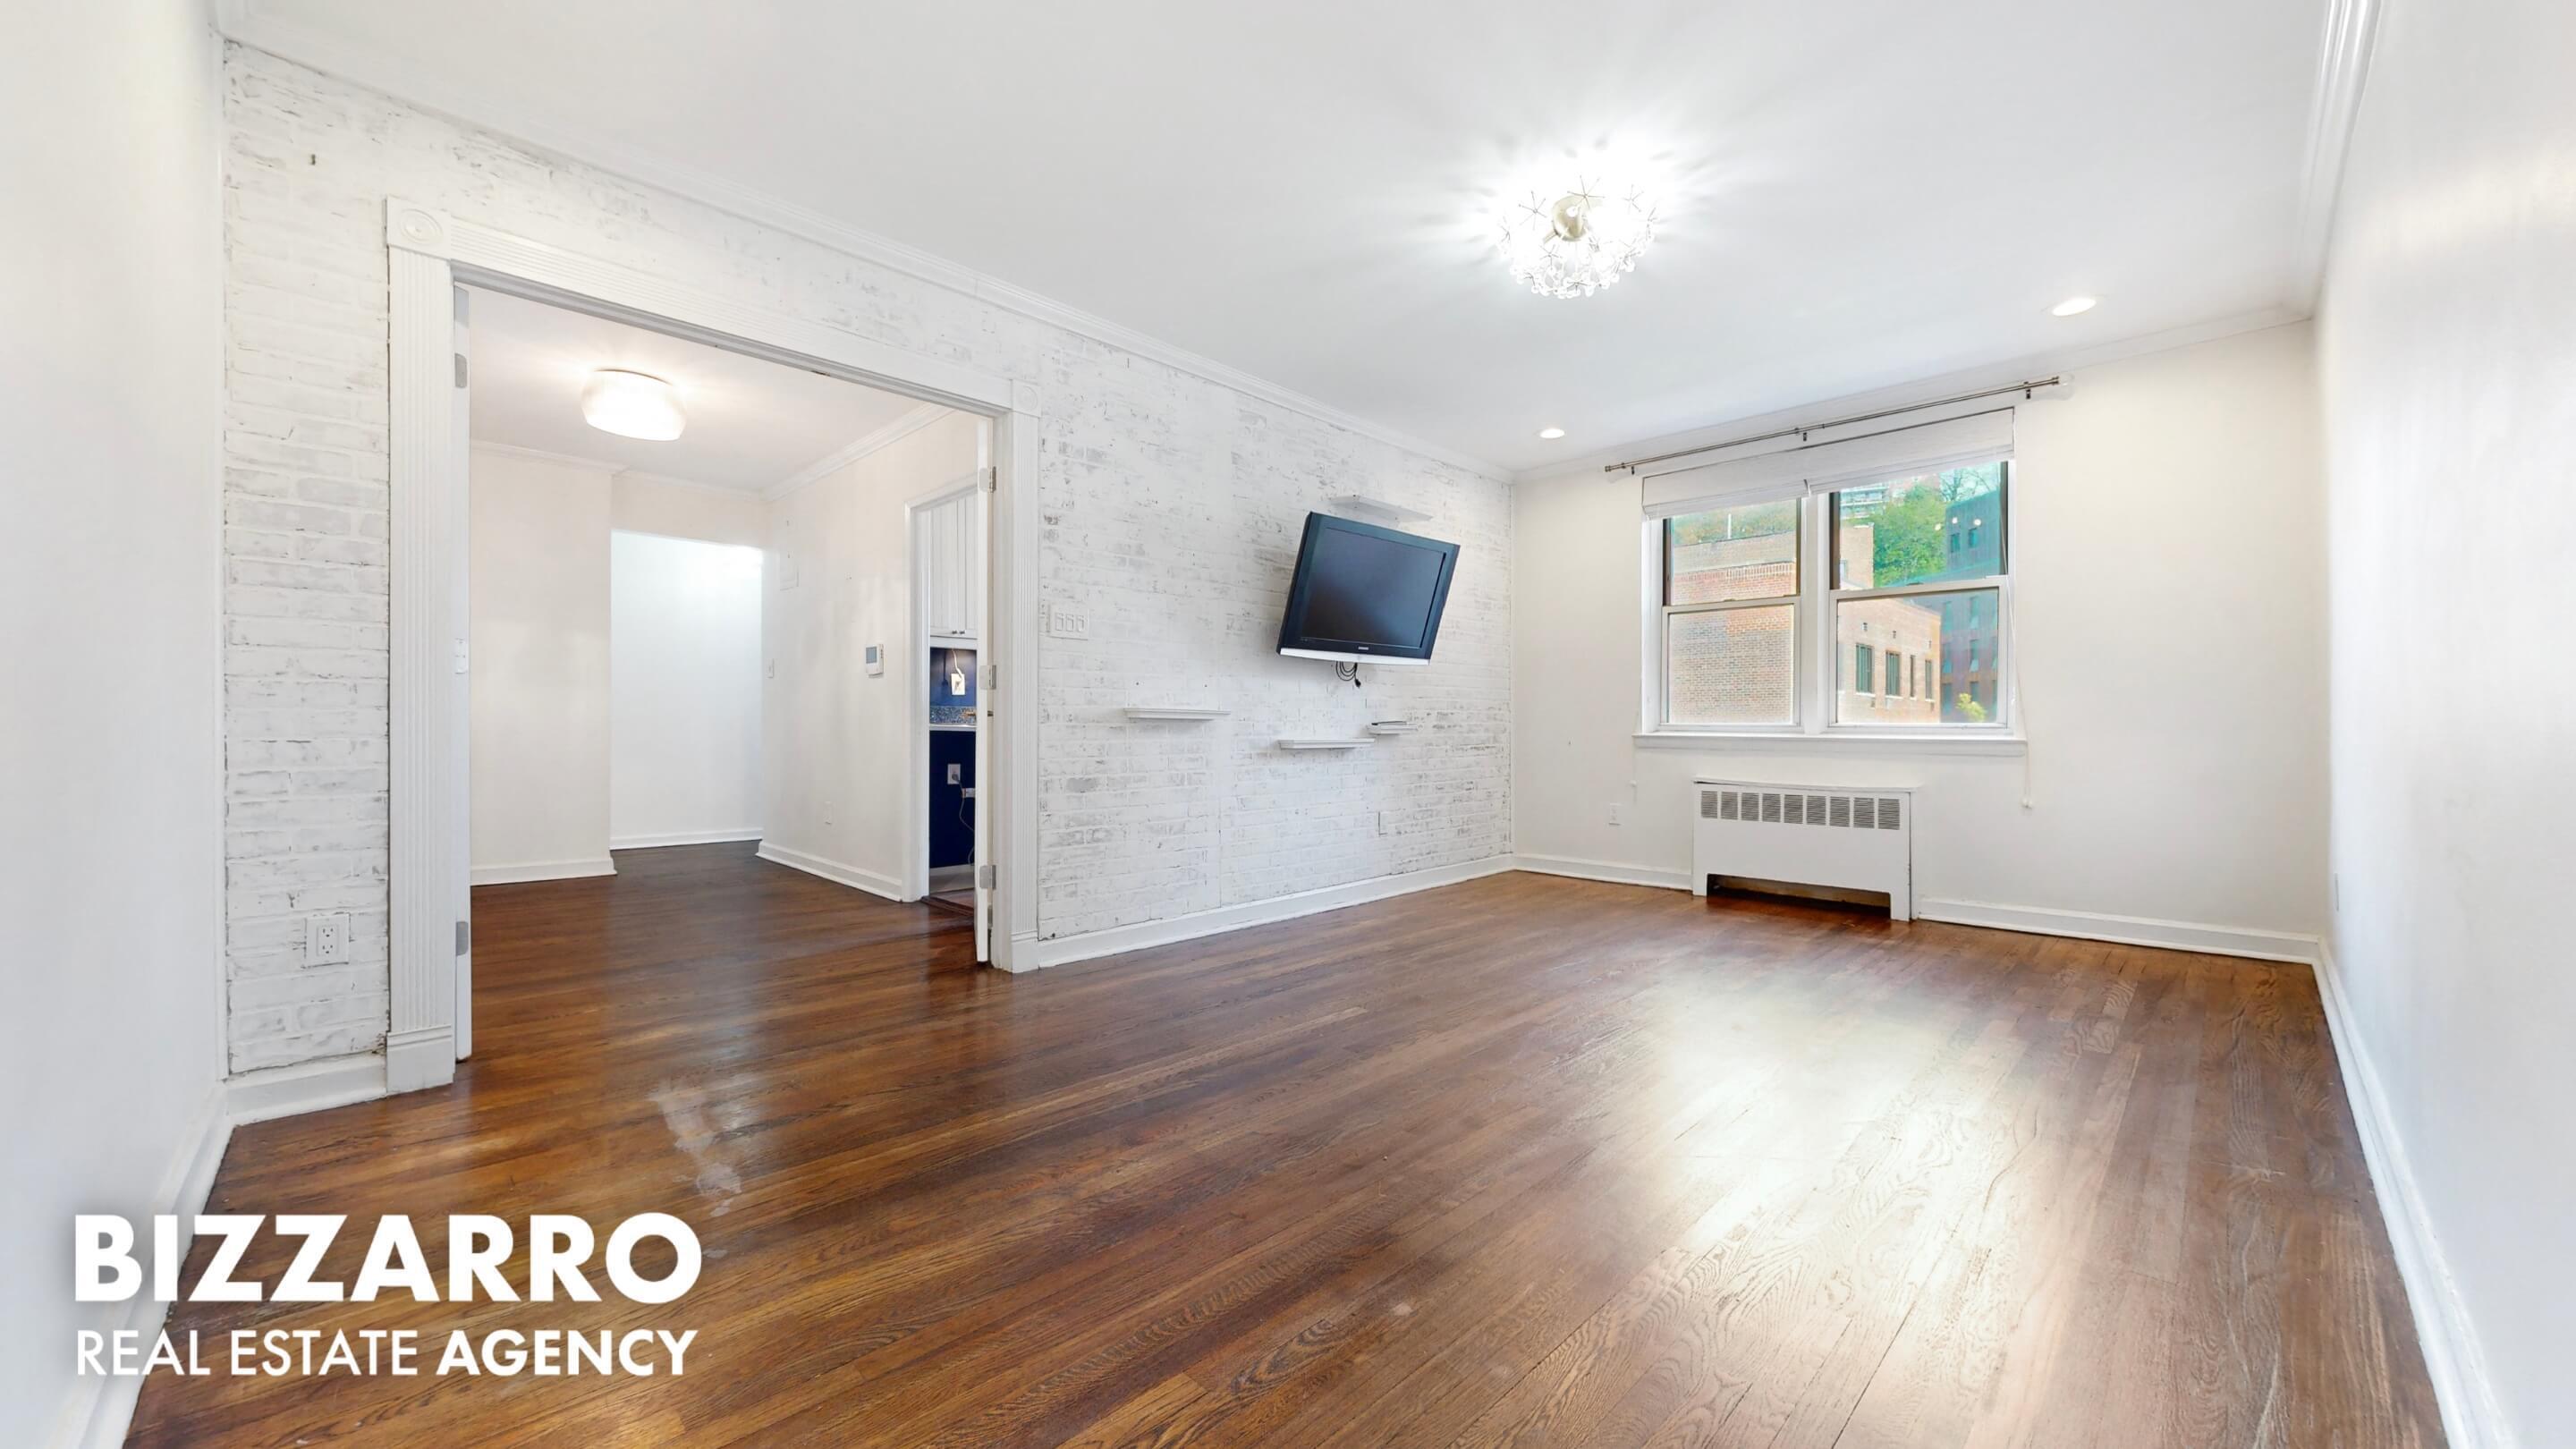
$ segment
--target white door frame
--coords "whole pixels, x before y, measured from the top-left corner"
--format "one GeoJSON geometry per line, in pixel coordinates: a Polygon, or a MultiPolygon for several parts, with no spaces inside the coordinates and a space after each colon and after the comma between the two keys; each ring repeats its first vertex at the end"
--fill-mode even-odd
{"type": "Polygon", "coordinates": [[[979,804],[996,803],[999,831],[992,961],[1010,970],[1034,969],[1037,922],[1036,708],[1037,408],[1035,387],[870,340],[790,312],[718,296],[651,274],[573,253],[394,198],[386,206],[390,294],[391,469],[390,984],[387,1081],[396,1093],[452,1080],[461,1025],[455,962],[471,901],[458,898],[468,843],[452,809],[464,648],[453,624],[463,593],[465,460],[454,439],[459,398],[453,286],[471,284],[824,373],[992,419],[997,476],[989,516],[986,652],[996,672],[982,699],[994,716],[992,779],[979,782],[979,804]]]}
{"type": "MultiPolygon", "coordinates": [[[[972,497],[982,490],[985,468],[981,467],[904,501],[904,537],[909,599],[903,651],[911,657],[905,690],[908,730],[908,772],[903,888],[907,900],[928,895],[930,694],[923,664],[932,641],[925,592],[926,572],[922,565],[921,515],[960,497],[972,497]]],[[[984,554],[990,546],[990,529],[986,530],[985,548],[977,550],[978,585],[987,582],[993,573],[984,554]]],[[[979,671],[986,657],[982,632],[975,639],[979,671]]],[[[980,811],[984,798],[979,779],[976,801],[980,811]]],[[[982,865],[980,831],[975,866],[982,865]]],[[[979,683],[977,711],[984,708],[979,683]]]]}

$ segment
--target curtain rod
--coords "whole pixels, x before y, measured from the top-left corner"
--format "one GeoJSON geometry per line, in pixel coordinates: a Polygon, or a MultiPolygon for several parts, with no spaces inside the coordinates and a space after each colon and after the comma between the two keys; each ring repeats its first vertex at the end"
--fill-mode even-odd
{"type": "Polygon", "coordinates": [[[1672,452],[1604,465],[1603,472],[1612,473],[1697,454],[1863,422],[1956,403],[2020,392],[2027,398],[2040,388],[2062,385],[2062,374],[1882,410],[1789,427],[1672,452]]]}

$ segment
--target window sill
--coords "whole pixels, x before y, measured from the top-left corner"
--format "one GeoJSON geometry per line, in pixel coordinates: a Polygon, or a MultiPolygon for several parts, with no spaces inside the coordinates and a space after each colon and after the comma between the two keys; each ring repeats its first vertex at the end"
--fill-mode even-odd
{"type": "Polygon", "coordinates": [[[1992,733],[1928,735],[1897,732],[1840,732],[1819,734],[1783,731],[1703,731],[1661,730],[1634,733],[1633,741],[1641,748],[1727,753],[1758,753],[1873,754],[1907,756],[2020,756],[2027,753],[2027,739],[2017,734],[1992,733]]]}

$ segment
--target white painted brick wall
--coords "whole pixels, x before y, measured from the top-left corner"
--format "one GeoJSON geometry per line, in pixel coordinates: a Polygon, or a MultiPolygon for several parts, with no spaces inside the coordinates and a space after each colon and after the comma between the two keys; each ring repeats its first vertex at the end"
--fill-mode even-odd
{"type": "Polygon", "coordinates": [[[229,382],[226,474],[228,947],[232,1067],[241,1070],[376,1048],[386,1027],[388,373],[383,202],[395,194],[535,239],[808,316],[879,341],[1034,384],[1041,394],[1041,596],[1086,614],[1090,637],[1040,646],[1041,934],[1076,934],[1510,851],[1508,501],[1506,486],[929,283],[446,121],[253,50],[231,48],[226,61],[229,382]],[[1433,513],[1420,530],[1465,546],[1434,666],[1377,670],[1355,691],[1323,664],[1275,657],[1277,620],[1305,511],[1344,491],[1389,498],[1433,513]],[[1343,734],[1400,714],[1426,731],[1349,754],[1287,754],[1271,744],[1280,735],[1343,734]],[[302,915],[319,909],[352,912],[351,963],[304,967],[302,915]],[[1211,726],[1130,723],[1126,704],[1210,700],[1234,712],[1211,726]]]}

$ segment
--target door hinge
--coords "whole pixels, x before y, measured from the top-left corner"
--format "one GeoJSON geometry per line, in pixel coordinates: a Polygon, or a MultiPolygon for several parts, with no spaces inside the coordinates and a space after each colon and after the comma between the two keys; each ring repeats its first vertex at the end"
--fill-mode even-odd
{"type": "Polygon", "coordinates": [[[464,638],[453,639],[452,672],[459,675],[468,674],[470,659],[469,640],[464,638]]]}
{"type": "Polygon", "coordinates": [[[988,691],[996,688],[997,672],[997,666],[988,664],[981,667],[981,675],[980,688],[988,691]]]}
{"type": "Polygon", "coordinates": [[[988,466],[980,470],[982,490],[986,492],[993,492],[997,490],[998,482],[998,467],[988,466]]]}
{"type": "Polygon", "coordinates": [[[470,920],[457,920],[455,924],[455,955],[464,956],[470,952],[471,933],[470,920]]]}
{"type": "Polygon", "coordinates": [[[981,889],[993,889],[996,883],[996,869],[993,864],[988,863],[977,866],[976,879],[977,887],[981,889]]]}
{"type": "Polygon", "coordinates": [[[463,354],[453,354],[454,370],[454,387],[462,389],[469,387],[469,369],[467,357],[463,354]]]}

